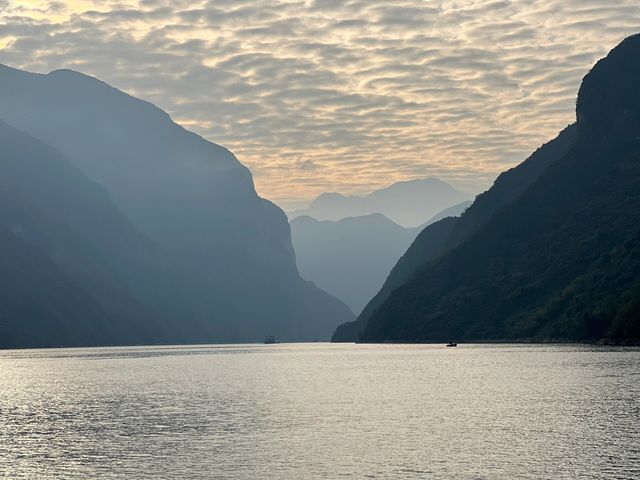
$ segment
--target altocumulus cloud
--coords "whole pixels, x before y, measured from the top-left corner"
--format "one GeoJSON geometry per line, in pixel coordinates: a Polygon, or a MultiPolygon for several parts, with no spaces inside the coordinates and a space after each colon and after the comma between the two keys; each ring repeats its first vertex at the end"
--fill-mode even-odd
{"type": "Polygon", "coordinates": [[[254,171],[259,192],[283,204],[333,189],[347,193],[372,189],[396,180],[434,175],[469,191],[481,191],[500,171],[512,165],[572,120],[578,82],[595,61],[626,36],[640,30],[640,6],[636,0],[421,1],[417,0],[222,0],[208,1],[150,0],[0,1],[0,62],[41,73],[62,67],[80,70],[153,102],[170,112],[176,121],[229,148],[254,171]]]}

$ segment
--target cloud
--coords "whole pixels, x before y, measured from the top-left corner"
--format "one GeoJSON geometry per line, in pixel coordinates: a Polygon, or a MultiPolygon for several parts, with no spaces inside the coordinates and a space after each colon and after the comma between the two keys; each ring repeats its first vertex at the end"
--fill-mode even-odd
{"type": "Polygon", "coordinates": [[[211,140],[229,147],[253,171],[259,192],[277,201],[307,199],[323,191],[362,192],[404,179],[436,175],[470,192],[485,189],[499,172],[515,164],[574,119],[575,96],[581,79],[593,63],[640,25],[640,8],[635,0],[530,0],[526,1],[320,0],[77,0],[73,2],[25,2],[0,0],[0,62],[43,73],[58,68],[73,68],[98,77],[119,88],[149,100],[168,111],[174,119],[211,140]]]}

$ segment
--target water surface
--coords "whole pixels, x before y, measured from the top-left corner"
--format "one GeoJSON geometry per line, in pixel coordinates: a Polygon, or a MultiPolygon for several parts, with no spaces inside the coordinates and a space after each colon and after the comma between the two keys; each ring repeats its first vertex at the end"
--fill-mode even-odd
{"type": "Polygon", "coordinates": [[[199,346],[0,351],[0,476],[15,478],[108,478],[335,479],[339,478],[502,479],[639,479],[640,471],[640,349],[546,345],[462,345],[456,348],[431,345],[372,345],[282,344],[276,345],[199,346]]]}

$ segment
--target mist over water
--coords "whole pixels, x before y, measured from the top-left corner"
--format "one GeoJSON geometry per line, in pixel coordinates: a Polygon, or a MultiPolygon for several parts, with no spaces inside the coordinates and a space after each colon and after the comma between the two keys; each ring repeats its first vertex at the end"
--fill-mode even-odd
{"type": "Polygon", "coordinates": [[[615,348],[557,345],[462,345],[452,350],[439,345],[376,345],[282,344],[278,345],[206,346],[0,351],[0,476],[15,478],[292,478],[405,478],[632,479],[640,476],[640,348],[615,348]]]}

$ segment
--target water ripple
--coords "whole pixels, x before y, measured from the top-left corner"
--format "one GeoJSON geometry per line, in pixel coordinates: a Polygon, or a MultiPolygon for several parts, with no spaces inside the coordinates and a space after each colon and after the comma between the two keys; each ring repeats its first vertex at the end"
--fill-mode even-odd
{"type": "Polygon", "coordinates": [[[282,345],[202,346],[0,351],[0,476],[11,478],[201,478],[246,479],[250,478],[315,479],[358,478],[439,479],[633,479],[640,478],[640,349],[557,345],[474,345],[448,349],[438,346],[404,345],[282,345]]]}

